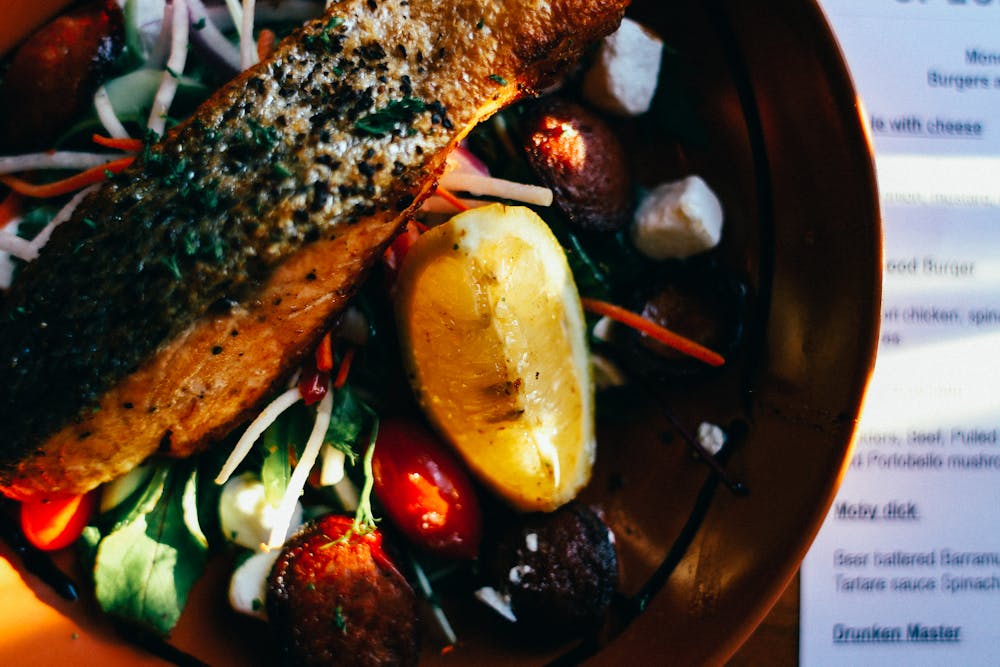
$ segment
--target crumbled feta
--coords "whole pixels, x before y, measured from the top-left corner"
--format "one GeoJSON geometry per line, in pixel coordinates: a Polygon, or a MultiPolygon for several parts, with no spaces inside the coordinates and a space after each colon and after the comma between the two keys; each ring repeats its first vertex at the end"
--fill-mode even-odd
{"type": "Polygon", "coordinates": [[[515,585],[520,583],[524,576],[534,572],[533,568],[528,565],[522,564],[511,568],[508,574],[509,581],[515,585]]]}
{"type": "Polygon", "coordinates": [[[274,563],[280,555],[279,549],[268,552],[255,553],[234,570],[230,580],[228,595],[231,607],[238,612],[267,620],[264,604],[267,590],[267,579],[274,563]]]}
{"type": "Polygon", "coordinates": [[[611,342],[612,338],[612,331],[615,321],[605,316],[600,318],[593,327],[592,332],[593,336],[598,339],[605,342],[611,342]]]}
{"type": "Polygon", "coordinates": [[[538,537],[537,533],[529,533],[525,535],[525,545],[529,552],[537,552],[538,548],[538,537]]]}
{"type": "Polygon", "coordinates": [[[512,610],[511,605],[510,596],[500,593],[492,587],[483,587],[476,590],[474,594],[477,599],[485,604],[511,622],[518,622],[512,610]]]}
{"type": "Polygon", "coordinates": [[[625,116],[635,116],[647,112],[651,106],[658,80],[663,49],[663,41],[635,21],[625,18],[616,32],[605,38],[602,42],[593,65],[584,77],[584,95],[594,105],[610,113],[625,116]]]}
{"type": "Polygon", "coordinates": [[[594,383],[595,389],[604,389],[623,386],[627,383],[625,375],[619,367],[612,361],[604,356],[592,353],[590,358],[593,372],[594,383]]]}
{"type": "MultiPolygon", "coordinates": [[[[245,473],[240,476],[229,480],[224,487],[219,500],[219,514],[222,531],[227,538],[235,543],[250,549],[259,550],[268,540],[274,524],[277,507],[267,502],[263,483],[253,473],[245,473]]],[[[289,528],[289,534],[302,525],[302,503],[297,503],[293,513],[289,528]]]]}
{"type": "Polygon", "coordinates": [[[653,259],[685,258],[710,249],[719,243],[722,231],[723,213],[721,204],[712,189],[699,176],[691,176],[680,181],[662,184],[648,193],[639,205],[631,229],[632,239],[638,251],[653,259]]]}
{"type": "Polygon", "coordinates": [[[726,435],[722,428],[716,425],[706,422],[702,422],[697,429],[697,438],[700,445],[713,456],[719,453],[725,444],[726,440],[726,435]]]}

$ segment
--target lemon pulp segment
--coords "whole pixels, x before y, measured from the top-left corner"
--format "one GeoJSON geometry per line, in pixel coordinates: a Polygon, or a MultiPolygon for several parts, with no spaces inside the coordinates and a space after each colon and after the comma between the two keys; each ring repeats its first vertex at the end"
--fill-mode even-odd
{"type": "Polygon", "coordinates": [[[433,423],[463,456],[473,473],[513,505],[521,510],[551,510],[571,499],[588,480],[594,457],[593,393],[582,309],[564,253],[544,222],[529,209],[497,205],[469,211],[424,234],[411,250],[403,266],[396,303],[405,360],[416,395],[433,423]]]}

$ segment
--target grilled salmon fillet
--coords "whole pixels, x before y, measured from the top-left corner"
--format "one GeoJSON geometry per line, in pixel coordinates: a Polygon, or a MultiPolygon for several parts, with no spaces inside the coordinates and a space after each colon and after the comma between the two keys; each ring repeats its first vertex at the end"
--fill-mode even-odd
{"type": "Polygon", "coordinates": [[[331,325],[384,248],[434,186],[450,149],[481,119],[531,91],[580,55],[587,44],[617,27],[627,0],[458,0],[445,7],[438,0],[350,0],[333,3],[324,14],[281,43],[272,56],[223,87],[190,118],[145,150],[135,164],[86,199],[15,282],[0,311],[0,491],[18,499],[85,491],[126,472],[155,452],[185,456],[216,441],[254,414],[331,325]]]}

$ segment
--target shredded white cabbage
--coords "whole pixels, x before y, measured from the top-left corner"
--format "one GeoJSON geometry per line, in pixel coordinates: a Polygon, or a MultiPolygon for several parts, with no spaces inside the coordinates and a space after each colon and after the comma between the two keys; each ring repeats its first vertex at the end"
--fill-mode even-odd
{"type": "Polygon", "coordinates": [[[188,48],[189,18],[186,0],[174,0],[170,23],[171,33],[171,45],[169,58],[158,89],[154,98],[147,125],[152,130],[161,135],[163,134],[169,109],[177,90],[177,78],[181,76],[185,67],[188,48]]]}
{"type": "Polygon", "coordinates": [[[101,123],[108,135],[114,138],[124,139],[130,136],[116,114],[105,86],[101,85],[94,94],[93,103],[94,108],[101,123]]]}
{"type": "MultiPolygon", "coordinates": [[[[187,0],[190,14],[191,25],[196,27],[197,33],[192,36],[192,40],[200,40],[219,58],[235,71],[239,71],[241,62],[240,51],[223,34],[210,13],[201,0],[187,0]]],[[[225,18],[229,21],[228,25],[231,29],[231,17],[226,13],[225,18]]]]}
{"type": "Polygon", "coordinates": [[[98,189],[99,185],[95,184],[83,189],[77,192],[37,235],[32,239],[31,244],[36,258],[43,246],[48,242],[54,229],[65,221],[69,220],[75,210],[82,200],[91,193],[98,189]]]}
{"type": "Polygon", "coordinates": [[[258,57],[253,34],[255,6],[255,0],[242,0],[242,16],[241,29],[239,33],[240,37],[240,59],[241,69],[247,69],[258,62],[258,57]]]}
{"type": "Polygon", "coordinates": [[[539,206],[551,206],[553,199],[552,191],[548,188],[520,183],[465,171],[454,170],[444,175],[440,181],[441,186],[452,191],[466,192],[475,196],[488,196],[511,200],[539,206]]]}
{"type": "Polygon", "coordinates": [[[0,231],[0,251],[1,251],[25,261],[30,261],[37,257],[37,252],[32,246],[31,242],[7,231],[0,231]]]}
{"type": "Polygon", "coordinates": [[[328,387],[327,393],[319,403],[314,425],[300,458],[293,471],[284,495],[280,502],[273,518],[274,522],[266,549],[278,548],[284,543],[294,510],[311,470],[317,459],[332,417],[333,399],[333,391],[328,387]]]}
{"type": "Polygon", "coordinates": [[[5,174],[44,169],[87,169],[105,164],[109,162],[127,156],[122,153],[100,153],[69,151],[52,151],[0,157],[0,174],[5,174]]]}
{"type": "Polygon", "coordinates": [[[230,455],[215,479],[216,484],[224,484],[247,455],[258,438],[279,416],[302,398],[297,386],[285,391],[264,408],[261,412],[251,423],[234,447],[230,455]]]}

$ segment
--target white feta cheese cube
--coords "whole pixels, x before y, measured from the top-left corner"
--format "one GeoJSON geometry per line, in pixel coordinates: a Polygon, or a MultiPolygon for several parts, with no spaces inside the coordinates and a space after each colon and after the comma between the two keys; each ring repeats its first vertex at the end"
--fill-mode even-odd
{"type": "Polygon", "coordinates": [[[610,113],[623,116],[636,116],[649,111],[657,86],[663,49],[662,40],[635,21],[625,18],[618,30],[603,40],[593,64],[584,77],[584,95],[594,105],[610,113]]]}
{"type": "MultiPolygon", "coordinates": [[[[219,502],[219,513],[221,528],[224,534],[230,541],[253,550],[260,550],[262,545],[267,543],[274,525],[277,507],[268,503],[263,483],[252,473],[245,473],[240,476],[229,480],[223,488],[219,502]]],[[[289,534],[302,525],[303,508],[297,501],[289,527],[289,534]]]]}
{"type": "Polygon", "coordinates": [[[269,552],[255,553],[234,570],[230,580],[228,596],[231,607],[237,612],[267,620],[265,602],[267,591],[267,580],[270,572],[281,552],[276,549],[269,552]]]}
{"type": "Polygon", "coordinates": [[[699,176],[691,176],[677,182],[663,184],[648,193],[638,207],[631,230],[633,243],[640,252],[653,259],[685,258],[710,249],[717,245],[721,238],[723,219],[723,209],[716,195],[699,176]]]}
{"type": "Polygon", "coordinates": [[[697,432],[698,443],[710,454],[714,456],[722,450],[726,442],[727,438],[725,433],[721,427],[707,422],[704,422],[699,425],[697,432]]]}

